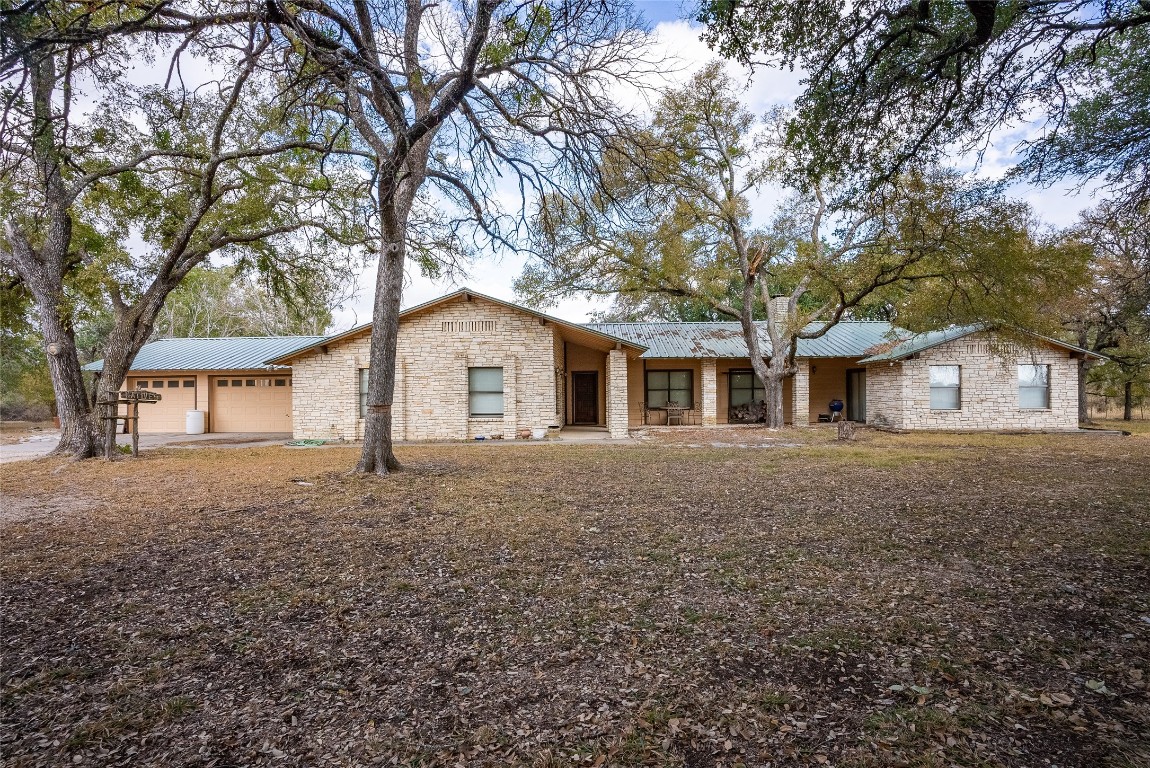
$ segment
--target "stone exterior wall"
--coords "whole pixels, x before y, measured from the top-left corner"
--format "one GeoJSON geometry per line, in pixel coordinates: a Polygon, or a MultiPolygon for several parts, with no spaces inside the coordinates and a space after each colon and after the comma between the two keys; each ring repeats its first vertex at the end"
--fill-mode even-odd
{"type": "Polygon", "coordinates": [[[866,375],[867,423],[877,426],[901,429],[904,423],[905,401],[903,368],[902,363],[880,363],[867,366],[866,375]]]}
{"type": "Polygon", "coordinates": [[[704,359],[702,363],[701,375],[702,385],[701,408],[701,422],[703,426],[715,426],[717,422],[717,374],[716,359],[704,359]]]}
{"type": "Polygon", "coordinates": [[[607,355],[606,363],[607,383],[607,404],[606,425],[611,438],[626,438],[628,434],[629,419],[628,396],[628,360],[625,352],[621,350],[612,350],[607,355]]]}
{"type": "MultiPolygon", "coordinates": [[[[795,427],[806,427],[810,421],[809,415],[810,409],[810,361],[806,359],[797,359],[795,362],[797,370],[794,376],[790,378],[791,384],[790,399],[791,421],[795,427]]],[[[783,418],[786,422],[786,413],[783,418]]]]}
{"type": "MultiPolygon", "coordinates": [[[[518,429],[556,424],[556,328],[535,318],[477,297],[470,301],[459,300],[404,319],[399,330],[396,391],[393,409],[393,434],[397,440],[458,440],[498,433],[513,440],[518,429]],[[504,376],[504,416],[472,419],[468,411],[468,367],[502,367],[504,376]]],[[[364,423],[359,414],[359,370],[369,364],[369,335],[365,334],[330,346],[326,354],[318,350],[293,362],[293,432],[297,439],[362,439],[364,423]]]]}
{"type": "Polygon", "coordinates": [[[988,334],[977,334],[952,341],[921,353],[920,357],[892,366],[884,362],[868,366],[867,377],[868,418],[874,423],[881,414],[889,426],[906,429],[984,430],[995,429],[1077,429],[1077,362],[1064,350],[1038,342],[1034,346],[1018,348],[988,334]],[[1017,368],[1018,364],[1045,364],[1050,366],[1049,408],[1041,409],[1020,409],[1017,368]],[[929,369],[931,365],[961,365],[960,410],[934,410],[930,408],[929,369]]]}

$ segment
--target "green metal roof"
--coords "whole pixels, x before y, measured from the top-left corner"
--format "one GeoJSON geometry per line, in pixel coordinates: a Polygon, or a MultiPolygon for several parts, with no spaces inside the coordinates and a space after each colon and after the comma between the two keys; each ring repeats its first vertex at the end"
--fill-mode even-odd
{"type": "MultiPolygon", "coordinates": [[[[975,333],[992,330],[991,326],[984,324],[971,324],[916,334],[896,343],[879,346],[868,351],[873,353],[858,362],[862,363],[873,363],[902,360],[913,355],[975,333]]],[[[1095,358],[1101,359],[1103,356],[1062,341],[1020,329],[1015,329],[1014,333],[1020,333],[1041,340],[1054,346],[1095,358]]]]}
{"type": "MultiPolygon", "coordinates": [[[[747,358],[749,353],[739,322],[640,322],[636,323],[588,323],[587,328],[629,340],[648,349],[641,357],[648,359],[671,358],[747,358]]],[[[886,321],[841,321],[820,337],[798,340],[797,358],[862,357],[877,345],[887,343],[909,332],[896,328],[886,321]]],[[[769,356],[771,349],[765,322],[756,322],[762,351],[769,356]]],[[[815,322],[805,327],[808,332],[818,331],[823,324],[815,322]]]]}
{"type": "MultiPolygon", "coordinates": [[[[175,338],[161,339],[144,345],[133,361],[130,371],[156,371],[169,370],[206,371],[271,369],[264,361],[322,340],[323,336],[275,336],[267,337],[175,338]]],[[[103,366],[101,360],[84,366],[85,371],[101,371],[103,366]]]]}

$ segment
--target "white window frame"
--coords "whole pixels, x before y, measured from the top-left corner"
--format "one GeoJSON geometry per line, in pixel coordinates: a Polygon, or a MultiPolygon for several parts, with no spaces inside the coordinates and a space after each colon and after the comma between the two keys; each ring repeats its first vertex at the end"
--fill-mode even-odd
{"type": "Polygon", "coordinates": [[[505,390],[504,371],[503,366],[473,366],[468,368],[468,410],[469,418],[503,418],[505,413],[504,394],[505,390]],[[499,371],[500,386],[499,390],[489,389],[477,389],[474,373],[481,371],[499,371]],[[476,395],[483,396],[489,396],[499,394],[499,412],[482,410],[477,412],[474,405],[476,395]]]}
{"type": "Polygon", "coordinates": [[[1050,384],[1051,366],[1047,364],[1040,364],[1020,363],[1017,367],[1018,393],[1018,401],[1020,410],[1050,410],[1050,384]],[[1043,371],[1043,378],[1045,382],[1043,386],[1024,385],[1024,369],[1034,369],[1043,371]],[[1024,405],[1024,391],[1039,391],[1043,393],[1042,399],[1043,405],[1024,405]]]}
{"type": "Polygon", "coordinates": [[[962,366],[954,364],[932,365],[928,366],[929,407],[931,411],[960,411],[962,406],[962,366]],[[952,369],[958,369],[957,385],[951,385],[935,384],[935,378],[934,373],[935,369],[952,369]],[[948,393],[953,392],[953,406],[935,405],[935,391],[948,393]]]}

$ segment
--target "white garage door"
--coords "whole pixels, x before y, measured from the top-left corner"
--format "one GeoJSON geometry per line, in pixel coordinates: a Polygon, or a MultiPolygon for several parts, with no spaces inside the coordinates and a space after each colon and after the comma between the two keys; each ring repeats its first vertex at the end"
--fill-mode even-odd
{"type": "Polygon", "coordinates": [[[290,375],[256,377],[219,377],[212,380],[211,432],[292,432],[292,404],[290,375]]]}
{"type": "MultiPolygon", "coordinates": [[[[186,412],[196,408],[196,379],[187,377],[129,378],[127,387],[132,390],[145,389],[161,394],[162,398],[159,402],[140,404],[139,409],[140,422],[139,429],[140,433],[184,433],[186,429],[186,412]]],[[[125,412],[122,405],[121,413],[125,412]]]]}

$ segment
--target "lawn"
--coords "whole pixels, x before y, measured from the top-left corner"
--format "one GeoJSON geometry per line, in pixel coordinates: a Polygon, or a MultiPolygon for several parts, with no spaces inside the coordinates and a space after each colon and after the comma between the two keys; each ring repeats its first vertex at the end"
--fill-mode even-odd
{"type": "Polygon", "coordinates": [[[383,479],[350,477],[354,448],[166,449],[114,464],[49,460],[3,466],[3,693],[0,746],[7,765],[245,766],[250,765],[516,765],[1145,766],[1150,756],[1150,433],[1130,437],[897,435],[863,430],[853,443],[838,443],[820,429],[801,436],[751,429],[739,448],[703,430],[659,433],[637,446],[461,445],[404,448],[406,473],[383,479]]]}

